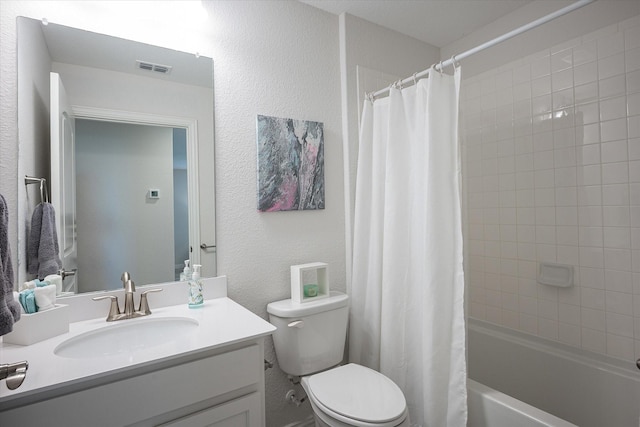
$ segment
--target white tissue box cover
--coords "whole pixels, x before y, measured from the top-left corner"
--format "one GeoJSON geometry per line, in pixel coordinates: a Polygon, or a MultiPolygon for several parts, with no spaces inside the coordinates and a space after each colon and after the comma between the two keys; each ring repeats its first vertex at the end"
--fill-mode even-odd
{"type": "Polygon", "coordinates": [[[12,344],[23,345],[28,345],[36,343],[52,337],[69,332],[69,305],[56,304],[54,308],[30,314],[22,313],[19,321],[14,323],[13,327],[13,331],[7,334],[2,337],[3,342],[12,344]]]}

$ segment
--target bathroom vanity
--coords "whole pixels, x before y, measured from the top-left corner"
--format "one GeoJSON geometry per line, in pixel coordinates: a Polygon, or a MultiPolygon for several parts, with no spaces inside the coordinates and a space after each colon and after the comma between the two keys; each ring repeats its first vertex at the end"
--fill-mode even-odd
{"type": "Polygon", "coordinates": [[[0,358],[3,362],[28,360],[29,368],[24,382],[17,390],[9,390],[4,382],[0,385],[0,425],[103,426],[265,426],[264,389],[264,338],[275,330],[274,326],[224,296],[207,300],[202,308],[189,309],[186,304],[156,308],[148,317],[107,323],[103,317],[70,323],[68,333],[28,346],[0,344],[0,358]]]}

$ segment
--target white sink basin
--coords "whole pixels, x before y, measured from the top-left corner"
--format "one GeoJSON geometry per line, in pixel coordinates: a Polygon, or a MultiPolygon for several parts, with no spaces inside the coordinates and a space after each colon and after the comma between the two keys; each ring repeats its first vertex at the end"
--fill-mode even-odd
{"type": "Polygon", "coordinates": [[[121,354],[130,354],[143,349],[180,342],[188,338],[198,328],[198,321],[187,317],[167,317],[144,319],[122,320],[96,330],[84,333],[68,339],[57,346],[54,350],[54,354],[62,357],[78,359],[106,357],[121,354]]]}

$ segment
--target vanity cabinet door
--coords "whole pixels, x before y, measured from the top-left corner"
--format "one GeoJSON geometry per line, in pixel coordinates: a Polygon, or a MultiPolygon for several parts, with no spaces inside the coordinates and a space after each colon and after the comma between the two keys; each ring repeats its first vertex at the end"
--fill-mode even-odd
{"type": "Polygon", "coordinates": [[[260,395],[257,391],[250,394],[223,404],[212,407],[159,426],[160,427],[249,427],[261,426],[261,404],[260,395]]]}

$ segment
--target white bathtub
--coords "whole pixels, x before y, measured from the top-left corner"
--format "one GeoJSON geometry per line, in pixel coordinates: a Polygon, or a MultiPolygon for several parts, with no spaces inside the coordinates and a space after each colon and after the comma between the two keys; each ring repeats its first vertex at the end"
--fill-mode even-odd
{"type": "Polygon", "coordinates": [[[505,394],[497,391],[468,378],[467,388],[468,394],[468,420],[467,427],[573,427],[577,426],[505,394]]]}
{"type": "Polygon", "coordinates": [[[640,427],[640,371],[635,366],[635,361],[622,361],[514,331],[470,318],[468,324],[468,361],[470,382],[469,391],[470,426],[500,427],[505,426],[564,426],[572,424],[560,424],[564,420],[582,427],[640,427]],[[484,424],[472,424],[472,411],[488,407],[511,398],[517,399],[513,404],[518,407],[518,403],[525,402],[539,412],[552,414],[560,420],[530,424],[517,422],[496,421],[485,411],[482,415],[488,421],[484,424]],[[474,397],[472,390],[477,385],[480,390],[481,397],[474,397]],[[503,392],[497,394],[493,390],[503,392]]]}

